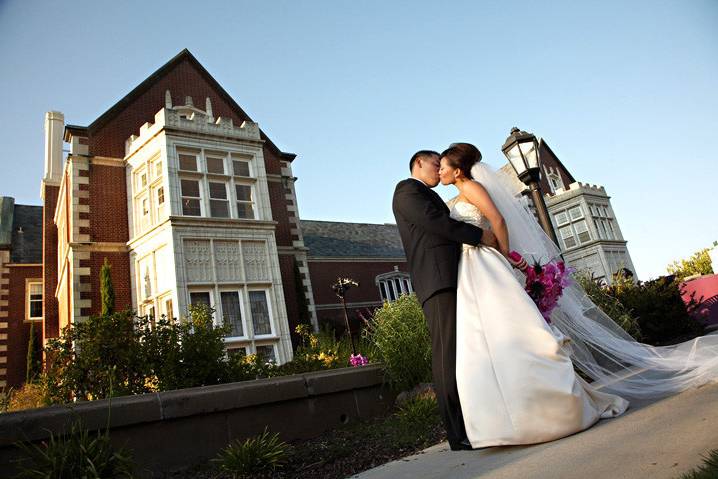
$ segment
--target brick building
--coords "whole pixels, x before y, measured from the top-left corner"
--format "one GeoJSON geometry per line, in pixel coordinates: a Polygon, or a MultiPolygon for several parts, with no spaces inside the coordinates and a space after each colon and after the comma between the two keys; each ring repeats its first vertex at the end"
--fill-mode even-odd
{"type": "Polygon", "coordinates": [[[0,197],[0,387],[16,387],[25,381],[27,347],[32,323],[35,325],[36,344],[40,344],[42,327],[42,231],[41,226],[42,208],[38,206],[16,205],[13,198],[0,197]]]}
{"type": "Polygon", "coordinates": [[[44,291],[44,338],[56,337],[62,328],[100,312],[99,270],[105,258],[111,262],[117,309],[132,307],[141,315],[183,317],[191,303],[207,303],[216,310],[215,321],[231,323],[232,331],[226,339],[227,349],[256,353],[283,363],[292,358],[292,332],[302,312],[297,293],[304,291],[309,318],[316,325],[305,249],[299,226],[291,163],[296,155],[281,151],[189,52],[185,49],[87,126],[65,125],[63,113],[49,112],[46,117],[46,147],[45,172],[42,182],[42,255],[44,291]],[[69,154],[63,158],[63,141],[69,145],[69,154]]]}
{"type": "Polygon", "coordinates": [[[316,313],[319,323],[329,325],[340,331],[346,329],[342,306],[331,288],[339,277],[348,277],[358,282],[359,286],[349,290],[346,299],[349,319],[353,332],[359,324],[359,314],[370,313],[374,309],[381,306],[383,301],[392,301],[402,294],[413,292],[402,244],[395,224],[370,224],[300,220],[305,244],[309,251],[307,260],[312,284],[316,313]]]}

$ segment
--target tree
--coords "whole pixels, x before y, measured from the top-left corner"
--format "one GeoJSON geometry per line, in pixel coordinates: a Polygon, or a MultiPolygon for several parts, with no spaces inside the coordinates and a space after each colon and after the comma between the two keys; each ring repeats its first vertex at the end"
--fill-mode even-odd
{"type": "Polygon", "coordinates": [[[705,248],[695,253],[687,259],[676,261],[667,266],[667,271],[671,274],[675,275],[677,281],[681,282],[685,280],[685,278],[695,275],[705,275],[714,273],[712,268],[711,261],[709,254],[709,248],[705,248]]]}
{"type": "Polygon", "coordinates": [[[30,322],[30,330],[26,360],[26,383],[33,382],[40,372],[40,368],[41,364],[40,359],[38,345],[36,338],[34,326],[34,322],[30,322]]]}
{"type": "Polygon", "coordinates": [[[112,314],[114,310],[115,295],[111,277],[111,266],[107,258],[104,258],[104,263],[101,269],[100,276],[101,304],[102,302],[101,315],[105,316],[112,314]]]}

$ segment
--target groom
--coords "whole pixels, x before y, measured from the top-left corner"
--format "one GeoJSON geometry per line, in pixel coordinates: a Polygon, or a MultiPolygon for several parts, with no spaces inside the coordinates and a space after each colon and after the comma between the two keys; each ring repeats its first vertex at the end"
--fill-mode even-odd
{"type": "Polygon", "coordinates": [[[406,255],[413,287],[424,311],[432,341],[432,375],[439,407],[447,432],[448,440],[452,450],[472,449],[466,435],[456,382],[456,298],[458,266],[462,244],[496,246],[496,239],[493,232],[450,218],[448,208],[438,194],[432,190],[439,182],[439,155],[436,151],[422,150],[413,155],[410,161],[411,177],[398,183],[393,196],[393,210],[406,255]]]}

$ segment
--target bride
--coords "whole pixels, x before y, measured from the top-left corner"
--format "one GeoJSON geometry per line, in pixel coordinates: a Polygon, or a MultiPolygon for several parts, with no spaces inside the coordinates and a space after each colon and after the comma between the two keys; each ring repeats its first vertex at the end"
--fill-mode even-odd
{"type": "Polygon", "coordinates": [[[460,194],[448,203],[452,218],[492,230],[498,241],[498,249],[464,245],[459,265],[457,308],[456,378],[466,432],[472,447],[526,444],[550,441],[588,428],[600,419],[618,416],[628,408],[629,402],[623,397],[654,398],[668,395],[718,378],[718,335],[708,335],[678,345],[659,347],[638,343],[592,303],[580,287],[574,284],[566,288],[548,324],[523,288],[524,277],[513,269],[508,253],[513,249],[526,258],[533,258],[545,263],[560,256],[560,251],[540,228],[534,217],[511,193],[508,178],[480,162],[481,154],[474,145],[457,142],[442,153],[439,176],[442,184],[455,186],[460,194]],[[593,380],[589,384],[574,371],[574,366],[593,380]]]}

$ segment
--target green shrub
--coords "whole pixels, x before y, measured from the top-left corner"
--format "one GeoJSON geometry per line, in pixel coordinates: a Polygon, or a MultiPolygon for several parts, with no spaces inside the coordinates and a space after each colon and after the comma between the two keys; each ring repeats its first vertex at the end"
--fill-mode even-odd
{"type": "Polygon", "coordinates": [[[0,391],[0,414],[8,411],[10,401],[13,390],[12,388],[5,388],[0,391]]]}
{"type": "Polygon", "coordinates": [[[628,333],[637,340],[641,340],[642,336],[639,323],[633,316],[630,311],[597,280],[590,274],[582,273],[575,276],[577,281],[596,305],[614,321],[618,324],[628,333]]]}
{"type": "Polygon", "coordinates": [[[437,400],[433,394],[418,395],[408,400],[400,406],[396,414],[400,421],[410,427],[438,422],[440,419],[437,400]]]}
{"type": "Polygon", "coordinates": [[[142,329],[135,327],[134,315],[129,311],[125,311],[103,316],[94,316],[83,322],[66,327],[59,338],[50,339],[46,348],[47,372],[42,379],[45,383],[52,402],[64,402],[73,398],[84,400],[98,399],[110,397],[110,390],[114,389],[114,395],[126,395],[142,393],[147,391],[145,383],[146,351],[142,342],[142,329]]]}
{"type": "Polygon", "coordinates": [[[290,449],[289,445],[280,440],[277,433],[272,434],[265,428],[264,432],[258,436],[248,439],[243,442],[236,440],[231,443],[224,449],[212,461],[218,465],[219,469],[232,475],[233,478],[249,478],[256,474],[267,473],[281,468],[286,461],[290,449]]]}
{"type": "Polygon", "coordinates": [[[671,277],[664,277],[653,281],[633,283],[629,280],[618,280],[606,289],[607,293],[618,300],[626,308],[631,311],[633,316],[637,319],[644,342],[654,345],[661,345],[672,344],[698,336],[704,332],[704,327],[688,314],[692,309],[698,306],[698,302],[692,299],[687,307],[681,296],[680,284],[671,277]]]}
{"type": "Polygon", "coordinates": [[[132,477],[132,463],[130,455],[122,449],[116,451],[110,442],[109,431],[90,433],[79,421],[75,421],[67,432],[57,435],[51,433],[48,441],[37,444],[23,442],[16,445],[25,452],[25,457],[17,463],[20,474],[16,477],[27,478],[79,478],[96,479],[132,477]]]}
{"type": "Polygon", "coordinates": [[[704,463],[699,467],[688,473],[683,474],[679,479],[713,479],[718,478],[718,449],[715,449],[710,452],[708,456],[704,456],[704,463]]]}
{"type": "Polygon", "coordinates": [[[667,272],[675,276],[677,281],[681,282],[690,276],[699,275],[704,275],[713,274],[712,263],[709,254],[710,248],[705,248],[695,253],[689,258],[674,262],[667,266],[667,272]]]}
{"type": "Polygon", "coordinates": [[[372,343],[377,360],[384,364],[388,381],[395,390],[407,390],[422,382],[431,382],[431,342],[423,312],[414,294],[402,296],[394,302],[385,302],[383,306],[375,312],[374,319],[370,322],[365,335],[372,343]]]}
{"type": "Polygon", "coordinates": [[[48,406],[50,402],[47,393],[43,384],[38,382],[32,383],[26,383],[18,389],[12,391],[8,398],[8,402],[6,408],[7,412],[38,408],[48,406]]]}

